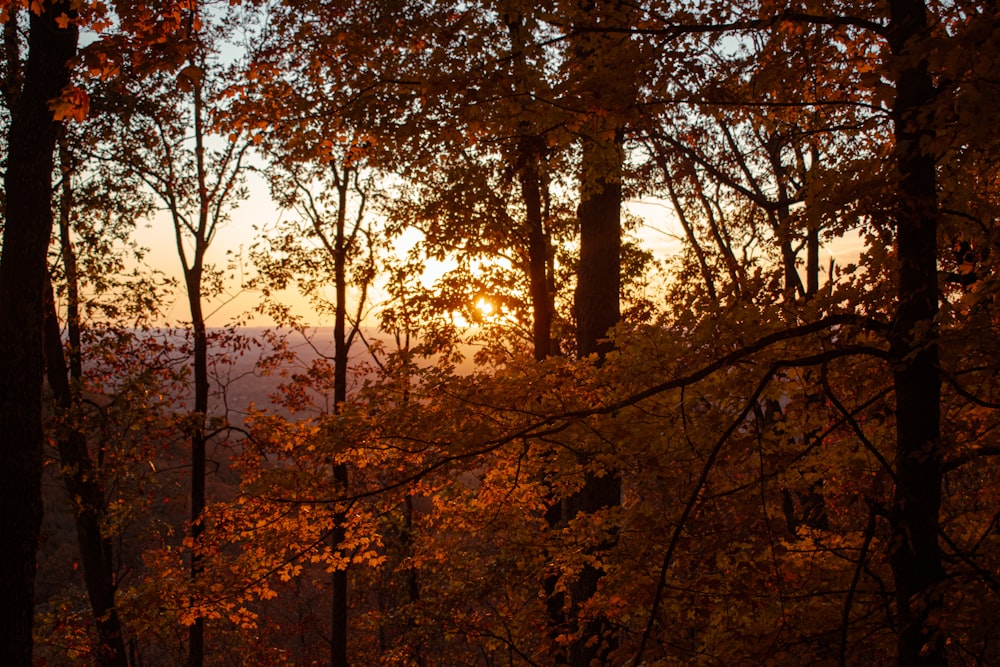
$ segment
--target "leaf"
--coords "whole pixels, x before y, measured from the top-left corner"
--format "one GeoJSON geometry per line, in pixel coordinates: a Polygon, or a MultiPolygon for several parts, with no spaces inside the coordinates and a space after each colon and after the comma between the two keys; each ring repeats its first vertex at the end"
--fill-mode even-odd
{"type": "Polygon", "coordinates": [[[50,103],[50,108],[53,112],[54,121],[60,121],[71,119],[82,123],[89,112],[90,100],[88,94],[78,86],[70,85],[63,89],[61,95],[50,103]]]}
{"type": "Polygon", "coordinates": [[[188,65],[179,72],[177,78],[177,84],[179,89],[183,92],[190,92],[200,87],[204,77],[204,71],[199,67],[195,65],[188,65]]]}

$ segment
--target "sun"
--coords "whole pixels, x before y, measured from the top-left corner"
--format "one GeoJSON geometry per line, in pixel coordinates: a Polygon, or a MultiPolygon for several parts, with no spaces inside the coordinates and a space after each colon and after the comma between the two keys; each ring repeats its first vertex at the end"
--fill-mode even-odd
{"type": "Polygon", "coordinates": [[[481,317],[488,317],[494,314],[495,308],[493,304],[485,298],[481,298],[476,302],[475,307],[481,317]]]}

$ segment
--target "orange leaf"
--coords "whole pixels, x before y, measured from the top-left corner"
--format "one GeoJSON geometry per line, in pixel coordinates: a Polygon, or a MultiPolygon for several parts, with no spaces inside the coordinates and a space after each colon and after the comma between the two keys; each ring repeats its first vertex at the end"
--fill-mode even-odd
{"type": "Polygon", "coordinates": [[[50,103],[50,108],[53,112],[53,118],[57,121],[62,121],[68,119],[72,119],[78,122],[82,122],[85,118],[89,110],[89,97],[85,91],[73,85],[70,85],[63,89],[62,94],[50,103]]]}

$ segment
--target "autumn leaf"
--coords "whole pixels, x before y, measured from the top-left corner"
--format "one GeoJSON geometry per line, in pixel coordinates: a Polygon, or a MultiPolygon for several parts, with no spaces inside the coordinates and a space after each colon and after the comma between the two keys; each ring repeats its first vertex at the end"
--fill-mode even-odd
{"type": "Polygon", "coordinates": [[[60,121],[71,119],[82,123],[89,110],[90,102],[88,94],[78,86],[70,85],[63,89],[61,95],[50,103],[50,108],[53,112],[54,121],[60,121]]]}
{"type": "Polygon", "coordinates": [[[179,72],[177,78],[177,84],[179,89],[183,92],[190,92],[200,86],[204,77],[204,73],[202,69],[195,65],[188,65],[179,72]]]}

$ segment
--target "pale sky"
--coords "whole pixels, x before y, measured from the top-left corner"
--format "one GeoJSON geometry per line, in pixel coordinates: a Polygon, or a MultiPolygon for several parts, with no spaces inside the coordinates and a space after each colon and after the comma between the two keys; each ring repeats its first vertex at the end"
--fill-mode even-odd
{"type": "MultiPolygon", "coordinates": [[[[274,225],[284,215],[270,197],[268,186],[259,174],[251,172],[246,176],[250,196],[231,212],[231,220],[219,230],[209,253],[209,261],[222,265],[228,261],[227,249],[237,256],[243,250],[245,278],[254,273],[246,257],[246,251],[256,240],[254,226],[260,229],[274,225]]],[[[683,232],[675,218],[671,204],[660,200],[627,201],[626,209],[644,221],[639,235],[659,259],[668,258],[681,250],[683,232]]],[[[171,275],[180,276],[180,265],[169,218],[162,213],[145,225],[141,225],[137,233],[138,241],[149,250],[147,265],[171,275]]],[[[226,296],[208,301],[206,309],[209,326],[223,326],[239,319],[246,319],[259,302],[260,294],[249,290],[239,290],[239,275],[226,296]]],[[[165,313],[160,325],[178,325],[187,321],[190,315],[182,291],[178,290],[172,302],[164,307],[165,313]]],[[[312,325],[323,326],[331,323],[312,319],[310,305],[292,288],[283,295],[284,301],[312,325]]],[[[861,240],[856,238],[839,241],[834,249],[839,266],[856,259],[861,248],[861,240]]],[[[258,314],[244,323],[249,326],[273,326],[275,322],[258,314]]],[[[823,248],[820,265],[827,268],[831,255],[831,249],[823,248]]],[[[425,277],[431,283],[444,269],[440,266],[425,277]]],[[[375,293],[373,302],[379,298],[375,293]]]]}

